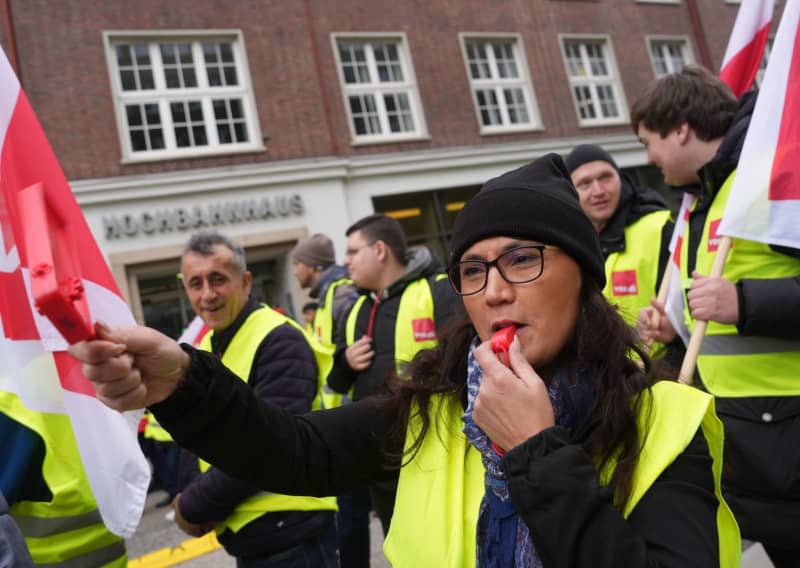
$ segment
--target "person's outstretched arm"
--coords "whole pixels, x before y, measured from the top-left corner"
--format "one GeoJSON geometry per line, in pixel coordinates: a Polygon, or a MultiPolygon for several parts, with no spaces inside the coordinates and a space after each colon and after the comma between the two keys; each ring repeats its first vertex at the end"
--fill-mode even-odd
{"type": "Polygon", "coordinates": [[[84,375],[94,383],[98,398],[112,408],[126,410],[149,406],[178,444],[231,475],[265,490],[289,494],[310,495],[335,495],[371,480],[393,476],[391,469],[399,460],[389,460],[384,456],[401,453],[403,441],[386,438],[396,416],[380,397],[329,411],[320,411],[298,416],[258,400],[250,388],[226,368],[214,355],[183,346],[154,330],[142,327],[112,330],[98,325],[98,339],[73,345],[69,352],[84,363],[84,375]]]}

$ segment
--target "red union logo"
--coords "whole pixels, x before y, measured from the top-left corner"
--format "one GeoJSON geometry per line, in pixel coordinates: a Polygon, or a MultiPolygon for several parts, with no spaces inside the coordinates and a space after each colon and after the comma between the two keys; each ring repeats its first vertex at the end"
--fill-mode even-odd
{"type": "Polygon", "coordinates": [[[711,222],[709,227],[708,244],[708,252],[715,252],[719,249],[720,238],[718,235],[718,228],[721,222],[721,219],[718,219],[711,222]]]}
{"type": "Polygon", "coordinates": [[[414,341],[419,342],[428,341],[436,339],[436,335],[435,324],[432,318],[424,318],[412,320],[412,327],[414,335],[414,341]]]}
{"type": "Polygon", "coordinates": [[[612,272],[612,290],[614,296],[620,296],[637,295],[638,291],[636,271],[634,270],[628,270],[624,271],[618,271],[612,272]]]}

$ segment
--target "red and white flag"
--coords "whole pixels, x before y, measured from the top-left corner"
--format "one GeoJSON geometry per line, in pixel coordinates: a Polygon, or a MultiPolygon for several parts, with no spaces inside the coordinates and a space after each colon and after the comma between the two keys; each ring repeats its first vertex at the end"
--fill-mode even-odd
{"type": "Polygon", "coordinates": [[[750,89],[756,76],[765,48],[772,19],[774,7],[774,0],[742,0],[723,60],[720,71],[720,78],[728,84],[738,98],[750,89]]]}
{"type": "Polygon", "coordinates": [[[800,248],[800,151],[800,35],[797,30],[800,19],[800,0],[787,0],[766,71],[744,143],[735,178],[718,233],[724,235],[777,245],[800,248]]]}
{"type": "Polygon", "coordinates": [[[665,305],[665,312],[670,322],[685,344],[688,345],[690,334],[684,320],[684,308],[683,287],[681,279],[680,261],[685,231],[688,224],[690,213],[696,198],[688,193],[684,193],[669,247],[670,255],[669,265],[670,277],[668,293],[665,305]]]}
{"type": "Polygon", "coordinates": [[[196,316],[189,324],[177,340],[180,343],[186,343],[196,347],[198,346],[210,329],[199,316],[196,316]]]}
{"type": "MultiPolygon", "coordinates": [[[[0,49],[0,321],[2,328],[0,339],[0,390],[14,394],[33,411],[67,414],[70,419],[84,469],[105,525],[112,532],[124,538],[132,535],[141,517],[150,475],[149,468],[137,442],[136,431],[140,413],[121,413],[111,410],[96,399],[93,387],[83,375],[80,364],[66,353],[67,343],[51,323],[37,312],[31,299],[30,270],[17,198],[18,192],[35,183],[42,182],[48,200],[58,204],[79,246],[72,251],[80,267],[80,276],[93,318],[114,325],[131,325],[136,323],[120,294],[33,110],[4,52],[0,49]]],[[[48,227],[36,227],[42,232],[48,227]]]]}

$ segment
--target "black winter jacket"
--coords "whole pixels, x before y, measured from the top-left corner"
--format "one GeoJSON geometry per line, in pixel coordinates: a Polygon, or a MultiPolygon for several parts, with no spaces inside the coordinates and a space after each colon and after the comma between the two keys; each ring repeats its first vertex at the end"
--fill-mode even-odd
{"type": "MultiPolygon", "coordinates": [[[[372,345],[375,355],[370,366],[359,373],[350,367],[345,356],[346,344],[344,327],[335,336],[341,339],[336,351],[334,366],[327,379],[328,385],[337,392],[346,393],[355,385],[353,401],[384,392],[386,377],[395,370],[395,332],[400,299],[408,284],[425,277],[431,285],[434,308],[434,320],[438,336],[443,327],[457,313],[462,313],[463,305],[459,297],[455,294],[446,278],[437,281],[434,277],[442,271],[441,264],[427,248],[412,250],[405,274],[390,286],[378,297],[372,292],[360,289],[360,294],[368,296],[360,307],[356,323],[355,338],[359,339],[369,331],[373,340],[372,345]],[[372,325],[370,330],[370,322],[373,309],[372,325]]],[[[340,319],[345,327],[349,316],[340,319]]]]}
{"type": "MultiPolygon", "coordinates": [[[[613,505],[609,489],[599,486],[597,474],[587,454],[561,429],[553,426],[508,452],[503,461],[515,507],[529,528],[546,568],[604,567],[719,567],[712,461],[704,438],[699,432],[684,452],[662,473],[626,521],[613,505]]],[[[403,450],[403,429],[396,424],[395,411],[383,397],[374,397],[335,409],[295,416],[275,406],[262,403],[215,358],[184,345],[192,360],[188,377],[169,399],[150,408],[163,426],[169,430],[177,441],[227,471],[265,489],[286,493],[331,495],[394,475],[399,460],[386,458],[403,450]]],[[[436,523],[435,517],[419,522],[436,523]]]]}
{"type": "MultiPolygon", "coordinates": [[[[317,369],[313,353],[303,335],[292,326],[286,324],[276,328],[266,336],[257,350],[248,383],[239,382],[254,393],[256,399],[269,402],[293,414],[309,412],[317,389],[317,369]]],[[[268,556],[292,547],[330,527],[333,522],[333,513],[329,511],[309,512],[279,512],[266,514],[245,526],[238,532],[226,531],[219,536],[220,542],[230,555],[243,558],[268,556]]],[[[196,478],[181,491],[179,502],[181,513],[188,521],[195,523],[225,520],[238,504],[258,491],[258,487],[213,467],[196,478]]],[[[249,314],[260,306],[255,300],[250,299],[232,325],[228,328],[212,335],[212,351],[221,356],[249,314]]],[[[262,441],[254,432],[240,431],[238,445],[261,447],[262,441]]],[[[182,467],[196,467],[196,462],[192,463],[182,459],[182,467]]],[[[221,425],[227,418],[218,416],[216,425],[221,425]]]]}

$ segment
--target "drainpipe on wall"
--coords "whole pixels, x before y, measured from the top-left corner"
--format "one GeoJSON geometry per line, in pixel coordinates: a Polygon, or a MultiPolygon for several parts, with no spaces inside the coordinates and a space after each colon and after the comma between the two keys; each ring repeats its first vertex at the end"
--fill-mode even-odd
{"type": "Polygon", "coordinates": [[[700,63],[715,74],[717,69],[713,69],[707,42],[696,0],[686,0],[686,2],[691,22],[700,61],[700,63]]]}
{"type": "Polygon", "coordinates": [[[16,42],[11,11],[10,0],[2,0],[3,27],[7,40],[7,53],[10,63],[22,85],[22,78],[18,58],[16,42]]]}

